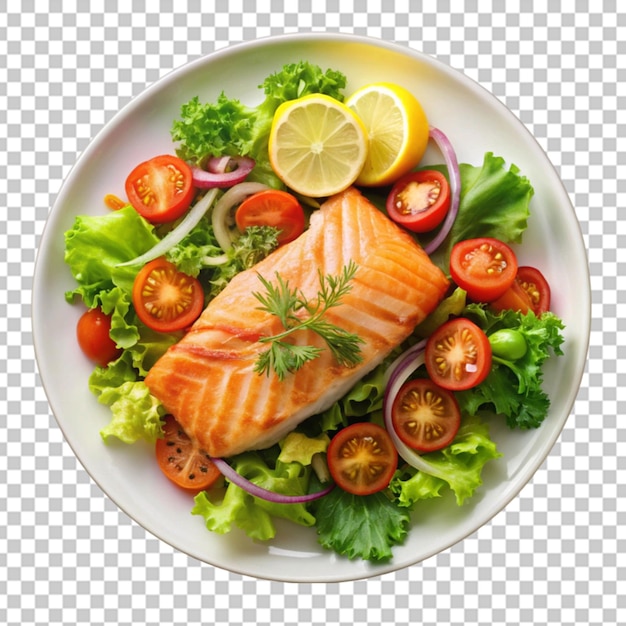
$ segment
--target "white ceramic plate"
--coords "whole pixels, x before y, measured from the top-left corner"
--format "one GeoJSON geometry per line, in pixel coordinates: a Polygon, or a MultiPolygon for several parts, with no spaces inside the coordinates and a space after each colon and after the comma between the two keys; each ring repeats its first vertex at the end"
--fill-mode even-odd
{"type": "MultiPolygon", "coordinates": [[[[93,480],[126,513],[149,532],[194,558],[233,572],[267,579],[308,582],[351,580],[381,574],[415,564],[455,544],[485,524],[511,500],[531,478],[550,451],[560,433],[575,401],[586,359],[590,321],[590,294],[586,253],[576,217],[558,174],[532,136],[501,102],[464,75],[423,54],[385,42],[338,34],[302,34],[266,39],[234,46],[190,63],[164,77],[117,114],[85,150],[62,187],[45,229],[36,264],[33,305],[34,338],[39,370],[52,410],[69,444],[93,480]],[[279,70],[286,63],[306,60],[344,72],[348,78],[346,95],[366,83],[383,80],[403,84],[420,99],[432,125],[442,128],[455,147],[460,161],[479,165],[488,150],[517,165],[531,181],[535,190],[529,227],[519,251],[520,263],[540,266],[552,285],[553,309],[566,323],[564,348],[566,356],[548,361],[544,385],[552,400],[550,414],[539,430],[512,433],[500,420],[493,420],[491,433],[504,457],[486,464],[483,485],[466,505],[458,508],[450,496],[416,506],[412,528],[404,545],[395,548],[393,561],[378,565],[341,558],[319,547],[314,529],[304,529],[279,520],[277,538],[269,543],[254,543],[237,530],[223,537],[206,531],[201,517],[191,515],[192,500],[171,486],[156,467],[150,445],[103,444],[98,431],[110,420],[109,408],[99,405],[86,384],[92,368],[77,347],[74,332],[82,307],[66,304],[63,293],[75,286],[63,259],[65,233],[77,214],[103,214],[103,196],[110,192],[122,196],[125,177],[137,163],[155,155],[174,151],[169,132],[182,104],[197,94],[203,101],[214,100],[221,92],[255,106],[264,96],[258,87],[266,76],[279,70]]],[[[430,150],[425,159],[441,162],[441,158],[430,150]]]]}

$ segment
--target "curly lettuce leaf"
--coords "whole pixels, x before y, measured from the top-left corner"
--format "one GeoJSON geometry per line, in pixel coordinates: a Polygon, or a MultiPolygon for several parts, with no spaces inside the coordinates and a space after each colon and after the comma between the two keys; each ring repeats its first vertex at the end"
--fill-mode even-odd
{"type": "Polygon", "coordinates": [[[241,528],[249,538],[256,540],[264,541],[274,538],[276,530],[270,514],[256,503],[253,497],[243,490],[231,484],[227,489],[221,502],[214,502],[211,494],[204,490],[195,496],[192,514],[201,516],[204,520],[207,529],[218,534],[225,534],[231,532],[234,527],[241,528]]]}
{"type": "Polygon", "coordinates": [[[98,398],[99,402],[110,406],[112,414],[111,422],[99,432],[106,444],[110,437],[114,437],[130,445],[141,439],[153,444],[162,434],[162,427],[161,418],[166,412],[158,400],[151,395],[147,387],[143,381],[129,381],[117,388],[108,388],[103,391],[98,398]]]}
{"type": "Polygon", "coordinates": [[[436,470],[437,476],[427,474],[409,466],[397,471],[390,484],[390,489],[402,507],[411,507],[416,501],[440,496],[443,488],[450,488],[454,492],[457,504],[461,506],[475,491],[482,483],[481,474],[486,463],[501,456],[495,444],[489,437],[488,426],[476,417],[469,417],[464,419],[453,443],[442,450],[422,455],[423,460],[436,470]]]}
{"type": "Polygon", "coordinates": [[[508,310],[496,314],[481,305],[471,304],[466,307],[463,314],[472,319],[489,335],[501,329],[508,328],[520,331],[526,340],[527,352],[523,357],[515,361],[510,361],[494,356],[491,372],[482,384],[472,389],[458,393],[457,396],[461,409],[471,414],[475,414],[482,409],[492,411],[504,415],[510,428],[530,429],[539,427],[544,420],[550,407],[549,397],[542,388],[543,380],[543,364],[553,354],[558,356],[563,354],[561,346],[564,340],[561,330],[565,327],[561,319],[552,313],[547,312],[538,317],[531,311],[524,315],[516,311],[508,310]]]}
{"type": "MultiPolygon", "coordinates": [[[[239,527],[249,536],[254,539],[267,540],[275,536],[275,528],[272,518],[277,517],[286,519],[303,526],[312,526],[316,520],[303,504],[279,504],[255,497],[230,482],[221,501],[215,501],[211,495],[203,492],[196,496],[192,514],[202,516],[208,529],[221,534],[229,532],[235,527],[239,527]]],[[[248,452],[236,456],[229,460],[233,468],[242,476],[254,483],[273,492],[294,495],[305,495],[309,484],[310,470],[297,462],[287,463],[276,461],[275,466],[271,467],[263,456],[256,452],[248,452]]]]}
{"type": "Polygon", "coordinates": [[[316,518],[316,526],[319,542],[322,546],[350,559],[359,558],[371,561],[384,561],[392,558],[392,546],[401,544],[407,535],[410,521],[410,512],[393,502],[381,492],[366,496],[356,496],[336,488],[327,495],[311,504],[316,518]]]}
{"type": "MultiPolygon", "coordinates": [[[[109,406],[111,410],[111,422],[99,432],[105,443],[109,442],[110,437],[114,437],[127,444],[132,444],[139,440],[144,440],[152,443],[162,435],[161,418],[166,412],[158,400],[151,395],[146,385],[139,377],[137,371],[137,361],[132,350],[126,350],[117,360],[104,367],[95,367],[89,379],[89,387],[100,403],[109,406]]],[[[145,354],[141,362],[145,364],[145,354]]]]}
{"type": "Polygon", "coordinates": [[[65,261],[78,285],[76,289],[65,293],[66,300],[71,304],[78,295],[89,308],[99,306],[103,295],[117,287],[130,294],[132,287],[137,270],[136,266],[118,267],[119,264],[137,257],[152,248],[158,241],[154,228],[130,206],[99,216],[76,216],[73,226],[65,233],[65,261]]]}

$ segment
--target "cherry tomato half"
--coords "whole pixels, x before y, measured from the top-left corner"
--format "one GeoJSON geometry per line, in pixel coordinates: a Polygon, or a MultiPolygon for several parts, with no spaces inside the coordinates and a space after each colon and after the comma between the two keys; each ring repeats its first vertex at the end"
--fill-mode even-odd
{"type": "Polygon", "coordinates": [[[303,208],[294,196],[281,190],[268,189],[251,195],[242,202],[236,210],[235,218],[238,229],[243,231],[250,226],[272,226],[281,230],[278,236],[278,243],[283,244],[294,240],[303,233],[305,226],[305,216],[303,208]]]}
{"type": "Polygon", "coordinates": [[[425,453],[441,449],[450,444],[458,431],[461,421],[461,415],[458,403],[453,393],[437,385],[431,379],[416,379],[409,381],[402,386],[392,405],[392,422],[398,436],[407,446],[421,453],[425,453]]]}
{"type": "Polygon", "coordinates": [[[425,350],[425,365],[430,378],[441,387],[455,391],[465,390],[480,384],[490,372],[492,360],[492,350],[486,334],[475,324],[470,319],[459,317],[446,322],[441,326],[429,337],[425,350]]]}
{"type": "Polygon", "coordinates": [[[171,332],[184,329],[192,324],[202,312],[204,304],[204,295],[202,287],[198,280],[178,270],[175,265],[161,257],[146,264],[138,273],[133,284],[132,297],[134,307],[139,318],[147,327],[159,332],[171,332]]]}
{"type": "Polygon", "coordinates": [[[520,266],[518,270],[515,281],[511,286],[501,297],[490,303],[490,307],[496,311],[511,309],[518,311],[525,315],[530,309],[538,316],[550,309],[551,299],[551,292],[549,284],[543,275],[537,268],[530,266],[520,266]]]}
{"type": "Polygon", "coordinates": [[[138,213],[151,223],[156,224],[171,222],[179,218],[189,207],[193,199],[195,191],[190,167],[181,159],[172,155],[161,155],[144,162],[135,167],[126,179],[125,188],[129,201],[138,213]]]}
{"type": "Polygon", "coordinates": [[[450,206],[450,187],[447,179],[443,174],[435,170],[423,170],[405,175],[394,184],[387,198],[386,207],[389,216],[397,223],[414,232],[422,233],[430,231],[437,227],[444,219],[450,206]]]}
{"type": "Polygon", "coordinates": [[[157,440],[155,450],[157,463],[165,476],[175,484],[183,489],[196,493],[212,486],[217,480],[221,474],[208,455],[195,445],[172,415],[166,415],[163,427],[164,437],[157,440]]]}
{"type": "Polygon", "coordinates": [[[498,298],[511,286],[517,274],[518,265],[516,255],[510,247],[497,239],[486,237],[461,241],[452,248],[450,259],[450,274],[455,283],[467,292],[469,298],[478,302],[490,302],[498,298]]]}
{"type": "Polygon", "coordinates": [[[110,362],[117,359],[121,354],[123,350],[117,348],[115,342],[110,338],[111,321],[111,317],[105,314],[98,308],[94,308],[85,312],[79,319],[76,330],[77,340],[82,351],[89,359],[98,365],[104,367],[110,362]]]}
{"type": "Polygon", "coordinates": [[[398,455],[390,436],[384,428],[369,422],[362,422],[353,424],[339,431],[332,439],[327,450],[328,467],[332,478],[339,487],[354,495],[368,495],[379,491],[387,487],[397,467],[398,455]]]}

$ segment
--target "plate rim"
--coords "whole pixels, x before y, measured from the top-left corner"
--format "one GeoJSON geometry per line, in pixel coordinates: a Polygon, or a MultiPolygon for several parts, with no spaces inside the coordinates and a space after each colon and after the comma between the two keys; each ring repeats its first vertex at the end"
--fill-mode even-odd
{"type": "Polygon", "coordinates": [[[269,45],[287,44],[295,40],[311,42],[337,41],[384,48],[392,52],[409,56],[436,67],[437,71],[442,72],[470,88],[488,96],[499,105],[503,113],[509,116],[543,154],[552,169],[553,178],[559,181],[563,198],[572,218],[571,223],[576,225],[582,248],[585,252],[586,284],[584,303],[585,337],[582,338],[585,356],[589,349],[591,324],[591,287],[586,247],[583,239],[581,226],[566,188],[555,167],[539,142],[515,114],[496,96],[465,73],[432,56],[408,46],[372,37],[338,32],[300,32],[266,36],[252,41],[239,42],[198,57],[170,70],[129,100],[97,131],[77,157],[61,184],[41,233],[34,264],[31,314],[35,359],[40,381],[57,424],[76,459],[99,489],[131,520],[152,535],[178,551],[209,565],[238,574],[267,580],[287,582],[339,582],[362,579],[397,571],[417,564],[461,542],[485,525],[507,506],[529,482],[550,453],[563,430],[579,393],[587,356],[579,366],[576,384],[572,386],[565,403],[563,414],[555,430],[542,447],[542,452],[526,463],[508,490],[480,516],[479,524],[443,547],[438,547],[428,551],[416,561],[408,564],[380,563],[371,564],[361,561],[352,576],[332,575],[320,578],[266,575],[236,565],[228,566],[211,562],[197,550],[182,547],[149,529],[137,514],[130,514],[94,477],[78,454],[62,422],[58,418],[39,365],[41,356],[40,332],[42,324],[37,317],[41,275],[40,263],[51,244],[47,235],[61,217],[60,208],[76,177],[80,172],[81,166],[104,140],[109,129],[115,126],[119,119],[131,114],[155,93],[183,74],[194,71],[198,67],[269,45]]]}

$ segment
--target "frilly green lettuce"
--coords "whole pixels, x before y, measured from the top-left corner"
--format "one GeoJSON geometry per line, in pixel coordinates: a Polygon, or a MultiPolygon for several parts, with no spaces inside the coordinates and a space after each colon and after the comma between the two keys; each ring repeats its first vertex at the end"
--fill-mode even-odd
{"type": "Polygon", "coordinates": [[[158,241],[154,228],[129,205],[117,211],[113,211],[100,216],[91,216],[83,215],[76,217],[73,226],[65,234],[65,261],[78,284],[77,288],[65,294],[67,302],[73,302],[76,296],[80,296],[88,308],[92,308],[100,305],[103,294],[117,286],[130,295],[137,268],[132,266],[118,267],[119,264],[137,257],[152,248],[158,241]]]}
{"type": "MultiPolygon", "coordinates": [[[[217,500],[214,494],[201,493],[196,496],[192,514],[203,516],[207,529],[222,534],[230,532],[234,526],[240,528],[253,539],[266,540],[275,537],[275,526],[271,518],[275,517],[287,519],[302,526],[312,526],[316,520],[304,504],[279,504],[255,497],[231,482],[227,487],[222,500],[217,500]]],[[[307,493],[311,469],[297,462],[287,463],[277,460],[274,467],[270,467],[266,459],[258,452],[246,452],[230,459],[231,466],[242,476],[262,487],[273,492],[291,495],[303,495],[307,493]]]]}
{"type": "Polygon", "coordinates": [[[459,430],[451,445],[441,450],[423,455],[424,461],[436,468],[439,473],[443,472],[445,479],[428,475],[410,466],[406,466],[399,470],[391,481],[390,488],[401,506],[412,507],[416,501],[440,496],[443,489],[449,487],[455,493],[457,505],[462,505],[482,483],[481,475],[484,466],[488,461],[501,456],[495,444],[489,437],[488,426],[476,417],[467,417],[463,421],[459,430]]]}

